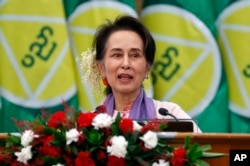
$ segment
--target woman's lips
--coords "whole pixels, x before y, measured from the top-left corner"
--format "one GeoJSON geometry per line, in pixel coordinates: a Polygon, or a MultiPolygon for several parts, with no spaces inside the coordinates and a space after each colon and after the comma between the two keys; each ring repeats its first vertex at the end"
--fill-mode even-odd
{"type": "Polygon", "coordinates": [[[134,79],[132,78],[134,77],[129,74],[119,74],[118,77],[118,79],[123,80],[129,80],[134,79]]]}

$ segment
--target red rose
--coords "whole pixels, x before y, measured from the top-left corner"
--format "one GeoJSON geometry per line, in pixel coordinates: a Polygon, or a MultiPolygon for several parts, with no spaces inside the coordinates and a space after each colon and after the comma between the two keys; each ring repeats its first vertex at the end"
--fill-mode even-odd
{"type": "Polygon", "coordinates": [[[53,114],[52,115],[48,121],[48,127],[52,127],[56,129],[60,127],[61,125],[66,123],[66,116],[64,112],[60,111],[57,112],[53,114]]]}
{"type": "Polygon", "coordinates": [[[112,135],[112,131],[111,128],[105,128],[107,129],[103,130],[105,136],[107,137],[112,135]]]}
{"type": "Polygon", "coordinates": [[[34,126],[34,129],[33,129],[35,133],[39,134],[43,134],[44,132],[44,127],[39,125],[34,126]]]}
{"type": "Polygon", "coordinates": [[[82,134],[78,137],[78,140],[77,145],[79,146],[83,144],[85,140],[85,136],[86,135],[82,134]]]}
{"type": "Polygon", "coordinates": [[[103,150],[99,150],[97,153],[97,157],[98,161],[102,162],[103,163],[106,159],[106,154],[103,150]]]}
{"type": "Polygon", "coordinates": [[[175,150],[174,150],[172,159],[171,160],[172,165],[175,166],[184,166],[184,164],[185,164],[187,160],[186,156],[186,152],[185,148],[181,147],[182,148],[179,148],[175,150]]]}
{"type": "Polygon", "coordinates": [[[11,166],[20,166],[20,162],[16,161],[12,161],[10,165],[11,166]]]}
{"type": "Polygon", "coordinates": [[[0,152],[0,162],[1,164],[4,160],[4,158],[0,152]]]}
{"type": "Polygon", "coordinates": [[[47,156],[56,157],[60,156],[61,150],[59,147],[51,146],[50,143],[54,138],[53,135],[50,135],[46,137],[43,140],[43,146],[39,147],[38,150],[41,154],[47,156]]]}
{"type": "Polygon", "coordinates": [[[31,162],[35,164],[33,165],[35,165],[39,166],[37,165],[42,166],[44,165],[44,161],[40,158],[35,158],[35,160],[31,162]]]}
{"type": "Polygon", "coordinates": [[[153,131],[158,132],[156,131],[161,131],[161,124],[164,124],[162,123],[161,123],[157,120],[153,120],[151,121],[150,121],[144,125],[143,126],[141,130],[142,133],[145,133],[150,130],[153,131]]]}
{"type": "Polygon", "coordinates": [[[139,145],[139,149],[140,147],[141,151],[146,152],[150,151],[152,149],[149,149],[145,147],[145,143],[142,141],[140,141],[139,145]]]}
{"type": "Polygon", "coordinates": [[[132,120],[128,118],[126,118],[122,119],[119,123],[119,126],[121,130],[124,135],[128,133],[132,133],[133,131],[133,121],[132,120]]]}
{"type": "Polygon", "coordinates": [[[44,138],[43,139],[43,144],[46,146],[50,145],[50,142],[53,141],[54,137],[53,135],[49,135],[44,138]]]}
{"type": "Polygon", "coordinates": [[[91,153],[87,152],[80,151],[78,154],[76,159],[75,160],[75,166],[84,166],[82,165],[91,166],[95,166],[95,165],[94,161],[90,158],[90,154],[91,153]]]}
{"type": "Polygon", "coordinates": [[[100,105],[96,108],[95,113],[99,114],[100,113],[106,113],[107,111],[106,106],[104,105],[100,105]]]}
{"type": "Polygon", "coordinates": [[[63,157],[65,161],[67,166],[75,165],[74,164],[74,160],[72,156],[67,154],[64,154],[63,157]]]}
{"type": "Polygon", "coordinates": [[[77,121],[77,125],[79,128],[91,126],[93,118],[97,115],[94,113],[89,112],[83,113],[81,112],[78,116],[77,121]]]}
{"type": "Polygon", "coordinates": [[[126,164],[125,160],[123,158],[119,158],[115,156],[110,155],[109,157],[108,155],[108,159],[107,166],[125,166],[126,164]]]}
{"type": "Polygon", "coordinates": [[[52,157],[59,157],[61,152],[60,148],[59,147],[51,146],[41,146],[43,147],[39,147],[38,150],[41,155],[52,157]]]}
{"type": "Polygon", "coordinates": [[[44,135],[42,136],[37,137],[39,138],[35,138],[32,145],[35,147],[37,146],[41,146],[41,144],[44,146],[50,145],[50,142],[54,139],[53,135],[48,135],[50,136],[44,135]]]}

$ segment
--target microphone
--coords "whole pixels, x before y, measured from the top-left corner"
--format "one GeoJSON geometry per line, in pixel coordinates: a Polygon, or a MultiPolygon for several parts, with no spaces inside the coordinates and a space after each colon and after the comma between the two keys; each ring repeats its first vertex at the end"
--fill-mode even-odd
{"type": "Polygon", "coordinates": [[[175,116],[170,113],[169,112],[166,108],[161,108],[157,111],[162,115],[165,116],[169,116],[173,117],[177,122],[178,120],[175,116]]]}

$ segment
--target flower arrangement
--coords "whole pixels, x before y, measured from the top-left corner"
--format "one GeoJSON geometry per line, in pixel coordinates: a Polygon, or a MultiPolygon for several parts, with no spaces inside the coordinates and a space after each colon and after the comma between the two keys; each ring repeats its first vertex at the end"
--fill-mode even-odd
{"type": "Polygon", "coordinates": [[[142,126],[132,120],[127,118],[123,118],[119,115],[114,119],[106,113],[106,109],[104,105],[99,106],[95,112],[87,112],[75,111],[72,107],[65,105],[63,111],[58,111],[54,114],[50,114],[46,111],[42,110],[40,115],[33,121],[22,121],[14,120],[20,133],[19,135],[9,133],[5,145],[6,150],[0,153],[0,165],[23,166],[45,165],[60,166],[97,166],[101,165],[114,166],[136,165],[149,166],[171,166],[198,165],[206,165],[206,162],[201,159],[206,155],[206,151],[212,148],[208,145],[200,146],[197,144],[190,144],[190,139],[187,137],[183,146],[179,147],[174,147],[168,144],[166,140],[157,137],[157,132],[164,130],[167,126],[167,122],[157,122],[153,120],[142,126]]]}

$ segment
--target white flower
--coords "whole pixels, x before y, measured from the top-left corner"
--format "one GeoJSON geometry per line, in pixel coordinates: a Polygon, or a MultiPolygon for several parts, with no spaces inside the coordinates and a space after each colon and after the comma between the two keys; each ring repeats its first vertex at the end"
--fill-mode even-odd
{"type": "Polygon", "coordinates": [[[155,162],[151,165],[153,166],[170,166],[169,162],[165,162],[165,160],[159,159],[159,163],[155,162]]]}
{"type": "Polygon", "coordinates": [[[127,149],[128,143],[124,137],[122,136],[113,136],[111,139],[111,146],[108,146],[107,148],[107,152],[111,154],[109,155],[113,155],[117,157],[121,157],[124,158],[127,153],[127,149]]]}
{"type": "Polygon", "coordinates": [[[93,120],[92,122],[92,126],[93,125],[95,129],[105,128],[110,127],[113,122],[113,120],[111,116],[106,113],[101,113],[97,115],[96,115],[93,120]]]}
{"type": "Polygon", "coordinates": [[[25,130],[23,134],[21,136],[21,143],[24,147],[29,145],[33,140],[33,139],[38,137],[38,135],[35,135],[33,131],[31,130],[25,130]]]}
{"type": "Polygon", "coordinates": [[[63,166],[65,165],[59,163],[55,165],[51,165],[54,166],[63,166]]]}
{"type": "Polygon", "coordinates": [[[78,131],[76,128],[72,128],[74,129],[70,129],[70,130],[66,132],[66,140],[67,140],[66,144],[68,145],[72,143],[73,142],[77,142],[79,138],[79,136],[83,133],[79,132],[78,131]]]}
{"type": "Polygon", "coordinates": [[[144,144],[146,148],[150,149],[154,148],[157,144],[158,140],[157,135],[155,132],[149,131],[141,137],[139,138],[144,141],[145,144],[144,144]]]}
{"type": "Polygon", "coordinates": [[[21,162],[25,164],[27,164],[27,161],[32,158],[31,147],[32,146],[27,146],[23,148],[22,147],[21,152],[15,152],[15,156],[19,157],[17,159],[17,161],[21,162]]]}
{"type": "Polygon", "coordinates": [[[135,121],[133,121],[133,125],[134,131],[140,131],[142,127],[142,126],[135,121]]]}

